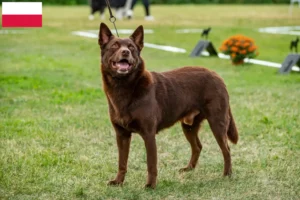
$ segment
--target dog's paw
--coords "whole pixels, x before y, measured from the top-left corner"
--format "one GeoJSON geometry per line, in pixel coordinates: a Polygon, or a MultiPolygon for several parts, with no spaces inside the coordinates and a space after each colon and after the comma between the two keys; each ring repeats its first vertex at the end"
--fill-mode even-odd
{"type": "Polygon", "coordinates": [[[153,184],[149,183],[148,183],[145,185],[145,189],[155,189],[156,185],[156,184],[151,183],[153,184]]]}
{"type": "Polygon", "coordinates": [[[112,186],[120,186],[124,183],[123,182],[115,180],[111,180],[113,181],[109,181],[107,185],[112,186]]]}
{"type": "Polygon", "coordinates": [[[180,173],[185,172],[192,171],[194,168],[190,166],[184,168],[181,168],[179,171],[180,173]]]}
{"type": "Polygon", "coordinates": [[[230,169],[226,171],[224,171],[223,176],[226,177],[231,177],[232,175],[232,170],[230,169]]]}

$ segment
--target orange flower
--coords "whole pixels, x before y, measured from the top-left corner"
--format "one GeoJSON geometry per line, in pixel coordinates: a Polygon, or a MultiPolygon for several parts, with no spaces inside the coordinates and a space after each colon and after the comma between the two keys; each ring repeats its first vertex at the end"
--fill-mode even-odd
{"type": "Polygon", "coordinates": [[[231,49],[232,52],[238,52],[238,48],[236,46],[232,46],[231,49]]]}
{"type": "Polygon", "coordinates": [[[253,45],[249,47],[248,50],[250,52],[252,52],[256,50],[256,46],[253,46],[253,45]]]}
{"type": "Polygon", "coordinates": [[[234,35],[236,36],[232,36],[237,40],[239,40],[239,41],[244,39],[244,36],[242,35],[234,35]]]}
{"type": "Polygon", "coordinates": [[[246,41],[250,43],[253,43],[254,41],[252,39],[248,38],[246,38],[246,41]]]}
{"type": "Polygon", "coordinates": [[[258,55],[257,51],[257,48],[254,43],[254,39],[253,41],[252,39],[242,35],[234,35],[224,41],[221,46],[220,49],[224,53],[228,55],[230,55],[230,57],[233,63],[240,64],[242,63],[244,58],[250,57],[252,58],[258,55]]]}
{"type": "Polygon", "coordinates": [[[223,45],[227,45],[229,41],[229,39],[228,39],[224,41],[223,44],[223,45]]]}
{"type": "Polygon", "coordinates": [[[246,50],[240,50],[239,53],[244,55],[248,53],[247,52],[246,50]]]}
{"type": "Polygon", "coordinates": [[[220,47],[221,52],[222,51],[226,51],[227,50],[227,46],[224,45],[220,47]]]}
{"type": "Polygon", "coordinates": [[[245,42],[243,45],[244,48],[245,46],[245,48],[251,45],[250,44],[249,42],[245,42]]]}

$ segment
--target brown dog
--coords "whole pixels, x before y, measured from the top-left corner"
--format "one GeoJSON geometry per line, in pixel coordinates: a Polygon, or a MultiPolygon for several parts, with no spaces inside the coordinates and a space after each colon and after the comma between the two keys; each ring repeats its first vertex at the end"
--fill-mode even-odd
{"type": "Polygon", "coordinates": [[[230,175],[232,171],[230,149],[227,141],[228,137],[233,143],[237,143],[238,139],[238,133],[230,110],[228,93],[225,85],[223,81],[216,73],[204,68],[198,67],[185,67],[162,73],[150,72],[146,70],[144,62],[140,55],[143,45],[143,27],[139,26],[129,38],[123,39],[115,37],[104,23],[101,22],[98,42],[101,49],[101,68],[103,83],[109,106],[110,119],[115,130],[119,155],[119,167],[117,175],[115,179],[109,182],[110,185],[118,185],[123,183],[127,169],[127,163],[132,132],[139,133],[143,139],[146,147],[147,159],[148,177],[146,187],[155,188],[157,176],[157,152],[155,136],[160,130],[171,126],[181,120],[182,129],[191,147],[192,153],[189,164],[180,171],[187,171],[195,168],[202,148],[198,135],[198,131],[203,120],[207,119],[211,129],[222,151],[224,159],[224,176],[230,175]]]}

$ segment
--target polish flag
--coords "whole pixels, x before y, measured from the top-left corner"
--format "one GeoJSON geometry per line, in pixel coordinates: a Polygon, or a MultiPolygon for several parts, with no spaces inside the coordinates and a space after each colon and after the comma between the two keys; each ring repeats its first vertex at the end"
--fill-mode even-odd
{"type": "Polygon", "coordinates": [[[2,27],[42,27],[42,2],[2,2],[2,27]]]}

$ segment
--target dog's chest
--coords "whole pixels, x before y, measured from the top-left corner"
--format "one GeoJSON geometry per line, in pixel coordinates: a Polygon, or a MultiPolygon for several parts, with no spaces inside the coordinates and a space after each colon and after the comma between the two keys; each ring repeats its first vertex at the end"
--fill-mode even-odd
{"type": "Polygon", "coordinates": [[[121,112],[117,114],[116,112],[111,112],[110,115],[111,115],[111,119],[114,124],[116,124],[121,127],[131,132],[140,132],[141,130],[141,128],[139,124],[138,119],[136,119],[133,117],[132,117],[131,113],[125,112],[121,112]]]}
{"type": "Polygon", "coordinates": [[[111,121],[115,124],[122,127],[127,130],[133,132],[138,132],[142,129],[141,128],[139,125],[138,120],[134,115],[134,110],[131,109],[130,106],[117,102],[113,101],[108,95],[109,105],[109,110],[111,121]]]}

